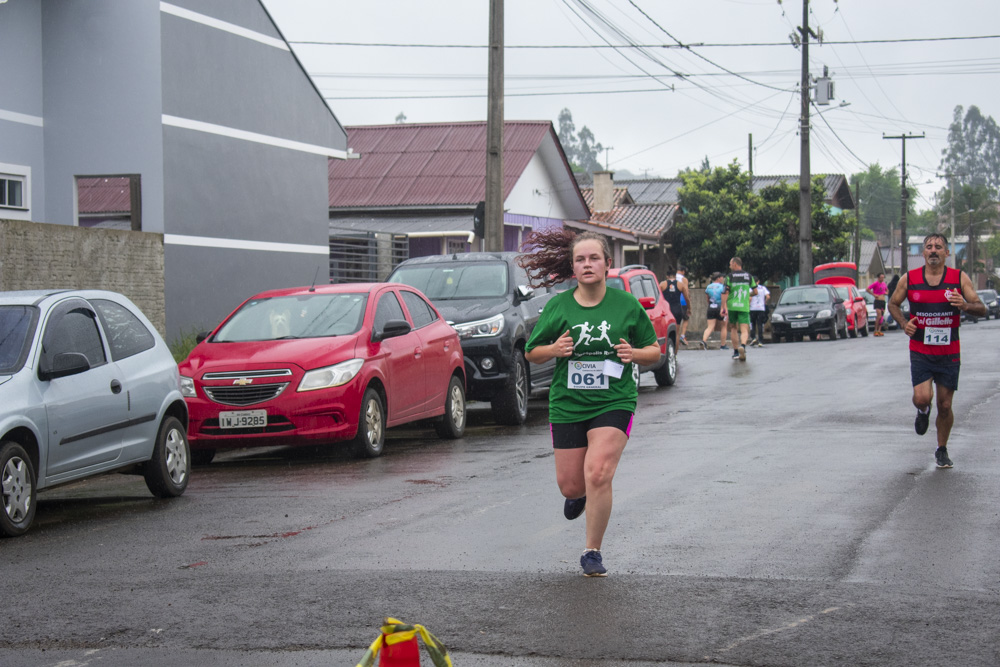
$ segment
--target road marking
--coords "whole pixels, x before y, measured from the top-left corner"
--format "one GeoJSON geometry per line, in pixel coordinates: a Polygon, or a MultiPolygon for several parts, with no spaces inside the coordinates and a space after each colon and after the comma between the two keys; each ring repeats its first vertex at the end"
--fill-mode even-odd
{"type": "MultiPolygon", "coordinates": [[[[819,612],[819,614],[811,615],[793,622],[774,628],[762,630],[750,635],[740,638],[723,648],[717,650],[717,652],[722,653],[728,652],[743,644],[753,641],[772,634],[788,631],[815,620],[818,615],[825,615],[837,611],[841,607],[832,607],[819,612]]],[[[710,659],[707,655],[705,659],[710,659]]]]}

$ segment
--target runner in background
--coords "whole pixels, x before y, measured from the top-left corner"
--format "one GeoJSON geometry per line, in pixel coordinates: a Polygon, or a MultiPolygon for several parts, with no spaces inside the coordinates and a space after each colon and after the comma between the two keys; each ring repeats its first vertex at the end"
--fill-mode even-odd
{"type": "Polygon", "coordinates": [[[879,273],[876,281],[869,285],[866,289],[874,298],[873,304],[876,310],[877,316],[873,335],[877,337],[884,336],[883,327],[884,314],[886,307],[886,297],[889,293],[889,289],[885,281],[885,273],[879,273]]]}

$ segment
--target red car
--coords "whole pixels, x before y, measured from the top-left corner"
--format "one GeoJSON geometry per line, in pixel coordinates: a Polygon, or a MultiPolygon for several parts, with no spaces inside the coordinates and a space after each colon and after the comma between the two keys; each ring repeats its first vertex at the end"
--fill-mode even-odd
{"type": "Polygon", "coordinates": [[[306,445],[352,440],[358,455],[373,457],[382,454],[386,427],[431,418],[440,437],[461,438],[465,425],[465,373],[462,349],[456,332],[418,290],[397,283],[327,285],[266,291],[245,301],[179,364],[182,389],[189,411],[189,440],[194,462],[209,463],[218,448],[276,445],[306,445]]]}
{"type": "Polygon", "coordinates": [[[647,311],[656,332],[661,351],[661,356],[659,361],[649,366],[640,366],[640,372],[652,371],[658,386],[671,386],[676,382],[677,372],[677,322],[660,290],[656,275],[644,265],[629,265],[619,269],[615,268],[610,269],[607,279],[608,287],[622,289],[633,294],[647,311]]]}
{"type": "Polygon", "coordinates": [[[839,295],[843,300],[846,312],[848,334],[855,339],[860,333],[863,338],[868,336],[868,319],[867,306],[864,298],[858,291],[856,278],[858,270],[853,262],[834,262],[814,267],[814,279],[816,284],[826,284],[834,287],[839,295]]]}

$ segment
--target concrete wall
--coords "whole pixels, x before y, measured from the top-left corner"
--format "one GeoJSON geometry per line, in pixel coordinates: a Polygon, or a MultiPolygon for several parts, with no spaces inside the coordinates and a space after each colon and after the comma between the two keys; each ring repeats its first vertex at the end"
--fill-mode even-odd
{"type": "Polygon", "coordinates": [[[164,255],[162,234],[142,232],[100,229],[84,229],[72,226],[0,219],[0,291],[61,288],[74,289],[103,289],[122,293],[136,303],[161,334],[165,336],[164,255]]]}

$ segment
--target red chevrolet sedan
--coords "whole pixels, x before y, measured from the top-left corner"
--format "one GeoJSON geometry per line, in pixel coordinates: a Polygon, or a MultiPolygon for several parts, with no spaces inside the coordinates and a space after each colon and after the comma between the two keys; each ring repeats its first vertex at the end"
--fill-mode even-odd
{"type": "Polygon", "coordinates": [[[360,456],[375,457],[383,452],[386,427],[431,418],[440,437],[461,438],[465,425],[465,381],[463,356],[457,333],[418,290],[399,283],[328,285],[275,290],[260,293],[244,302],[179,364],[182,391],[189,408],[189,438],[193,461],[207,464],[218,449],[270,445],[308,445],[350,440],[360,456]]]}

